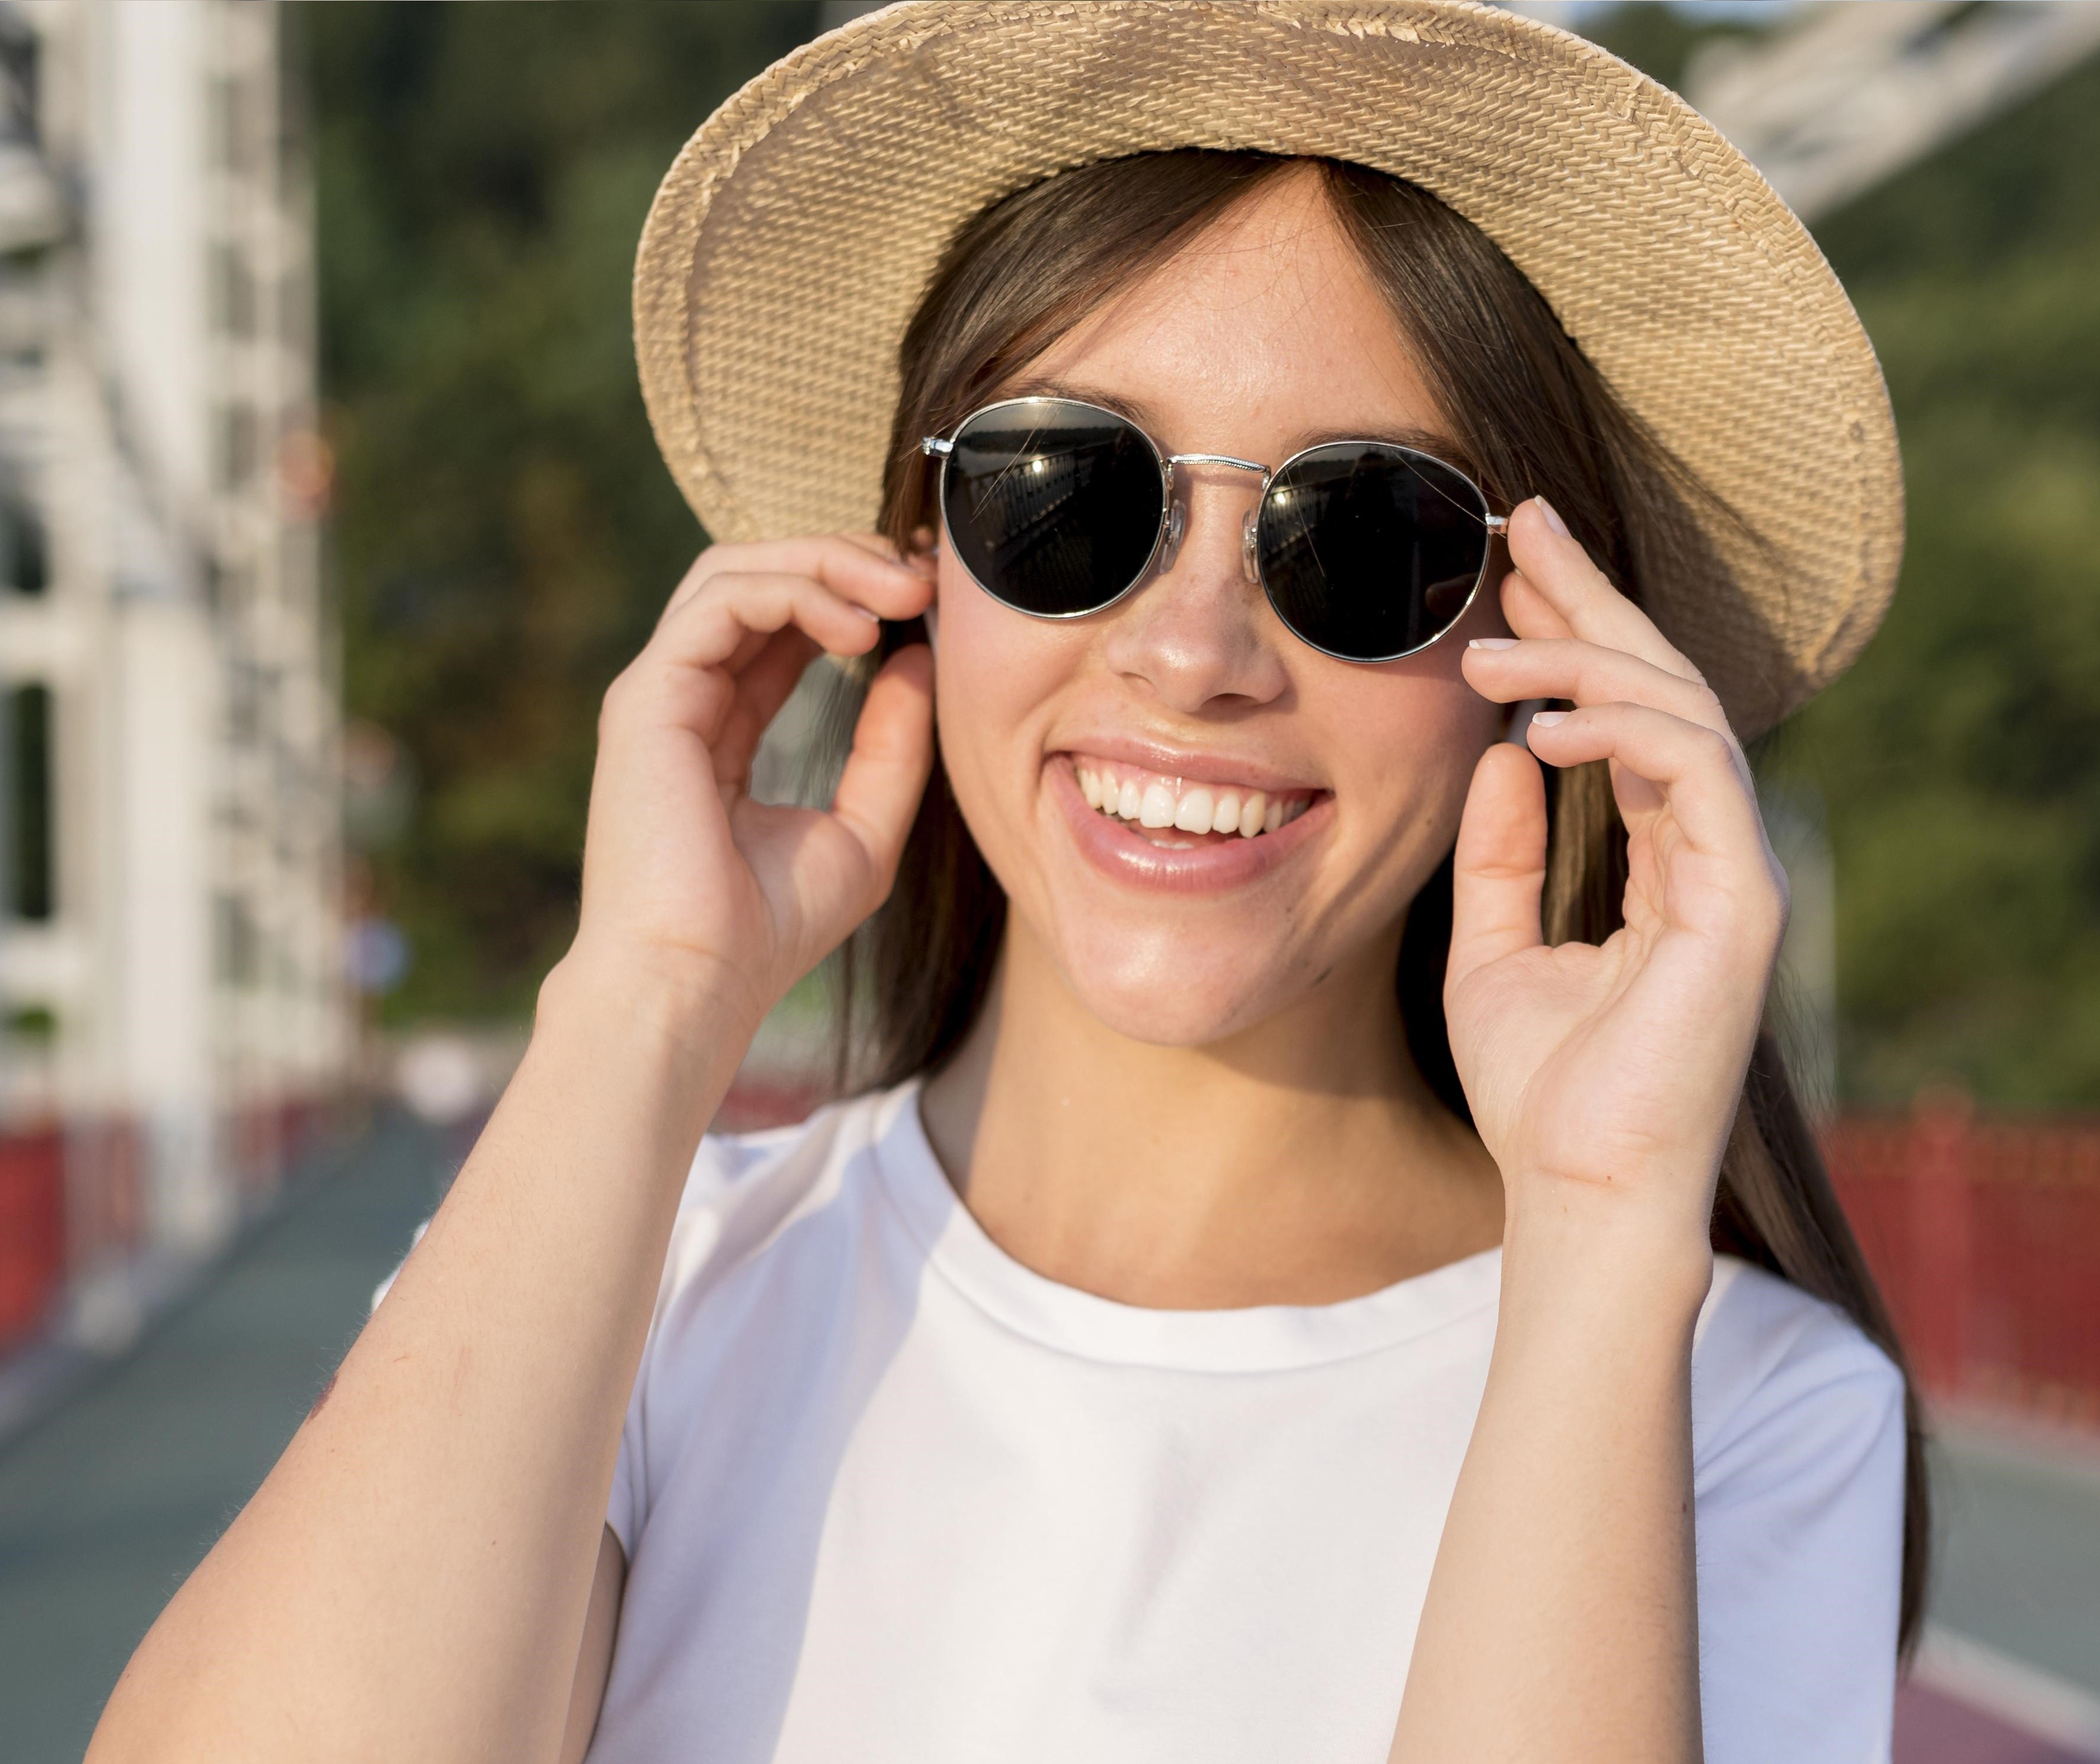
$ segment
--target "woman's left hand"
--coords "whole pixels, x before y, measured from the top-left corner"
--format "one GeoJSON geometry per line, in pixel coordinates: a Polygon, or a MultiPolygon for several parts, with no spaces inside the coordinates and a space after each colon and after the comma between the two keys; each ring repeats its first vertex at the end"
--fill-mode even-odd
{"type": "Polygon", "coordinates": [[[1576,708],[1533,718],[1524,750],[1499,742],[1478,763],[1457,843],[1453,936],[1445,995],[1452,1047],[1479,1131],[1503,1173],[1511,1222],[1595,1212],[1703,1254],[1718,1166],[1733,1119],[1787,911],[1786,880],[1765,838],[1749,770],[1715,694],[1643,613],[1617,592],[1538,500],[1512,516],[1502,606],[1514,638],[1476,641],[1462,658],[1466,678],[1491,700],[1569,699],[1576,708]],[[1558,768],[1606,759],[1629,844],[1623,927],[1600,945],[1544,943],[1540,919],[1547,831],[1543,776],[1532,756],[1558,768]]]}

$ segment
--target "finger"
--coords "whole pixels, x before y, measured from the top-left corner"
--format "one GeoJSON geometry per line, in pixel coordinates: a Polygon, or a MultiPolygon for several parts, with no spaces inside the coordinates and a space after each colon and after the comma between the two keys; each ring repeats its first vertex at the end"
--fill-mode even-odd
{"type": "MultiPolygon", "coordinates": [[[[1526,585],[1560,618],[1573,637],[1635,655],[1682,677],[1699,678],[1694,665],[1666,640],[1646,614],[1613,588],[1578,541],[1557,531],[1542,500],[1534,497],[1520,506],[1511,518],[1507,536],[1508,549],[1526,585]]],[[[1520,629],[1513,620],[1512,627],[1520,636],[1560,634],[1520,629]]]]}
{"type": "Polygon", "coordinates": [[[1569,638],[1573,635],[1566,620],[1520,571],[1512,570],[1502,580],[1501,599],[1505,620],[1511,630],[1521,638],[1552,640],[1569,638]]]}
{"type": "Polygon", "coordinates": [[[926,646],[914,644],[890,658],[870,686],[855,727],[854,743],[835,793],[831,813],[858,839],[886,894],[931,769],[933,749],[932,657],[926,646]]]}
{"type": "Polygon", "coordinates": [[[1518,639],[1490,637],[1471,640],[1461,658],[1462,672],[1476,690],[1494,702],[1508,703],[1535,699],[1566,699],[1580,705],[1625,702],[1649,706],[1732,736],[1718,699],[1703,682],[1687,679],[1626,652],[1573,639],[1518,639]]]}
{"type": "MultiPolygon", "coordinates": [[[[1696,850],[1733,858],[1765,850],[1763,832],[1749,778],[1735,743],[1722,732],[1643,705],[1621,703],[1534,715],[1527,730],[1527,743],[1540,760],[1560,768],[1608,758],[1649,786],[1696,850]]],[[[1629,804],[1622,791],[1621,808],[1639,809],[1639,801],[1629,804]]]]}
{"type": "Polygon", "coordinates": [[[889,619],[910,618],[923,609],[925,584],[920,575],[900,559],[893,545],[880,534],[855,532],[710,548],[699,557],[668,600],[663,616],[667,618],[721,577],[734,576],[794,576],[810,578],[842,598],[889,619]]]}
{"type": "Polygon", "coordinates": [[[748,665],[764,647],[764,637],[793,625],[830,654],[853,656],[866,653],[880,638],[879,622],[874,614],[805,576],[736,574],[717,578],[684,605],[668,613],[648,646],[666,661],[688,667],[738,668],[748,665]]]}
{"type": "Polygon", "coordinates": [[[1489,747],[1476,767],[1462,817],[1454,858],[1453,928],[1446,985],[1454,987],[1475,969],[1542,942],[1540,906],[1545,873],[1546,818],[1543,776],[1537,762],[1512,743],[1499,741],[1489,747]]]}
{"type": "Polygon", "coordinates": [[[833,536],[872,555],[893,562],[902,561],[899,548],[888,535],[879,531],[845,531],[833,536]]]}
{"type": "Polygon", "coordinates": [[[743,785],[748,783],[751,765],[761,740],[819,651],[816,645],[800,631],[785,631],[767,638],[766,645],[737,676],[735,696],[710,749],[717,781],[743,785]]]}

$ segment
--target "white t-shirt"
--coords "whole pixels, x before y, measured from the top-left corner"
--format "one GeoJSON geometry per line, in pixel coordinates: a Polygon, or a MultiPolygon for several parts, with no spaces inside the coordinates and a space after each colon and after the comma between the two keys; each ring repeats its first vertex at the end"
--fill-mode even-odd
{"type": "MultiPolygon", "coordinates": [[[[1500,1252],[1489,1251],[1343,1303],[1194,1312],[1136,1309],[1050,1282],[1004,1255],[957,1201],[923,1134],[916,1084],[830,1108],[800,1128],[704,1143],[685,1196],[622,1441],[609,1517],[631,1564],[593,1763],[801,1764],[1383,1764],[1440,1530],[1481,1395],[1495,1324],[1500,1252]]],[[[1706,1756],[1712,1764],[1873,1764],[1888,1757],[1903,1500],[1902,1386],[1890,1364],[1840,1314],[1762,1271],[1724,1259],[1701,1319],[1692,1362],[1700,1634],[1706,1756]]]]}

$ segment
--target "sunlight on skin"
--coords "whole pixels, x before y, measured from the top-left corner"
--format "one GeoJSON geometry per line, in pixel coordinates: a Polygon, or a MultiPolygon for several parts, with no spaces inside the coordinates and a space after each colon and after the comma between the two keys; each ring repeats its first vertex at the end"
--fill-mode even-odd
{"type": "MultiPolygon", "coordinates": [[[[1410,659],[1370,668],[1322,656],[1287,632],[1241,568],[1241,528],[1258,489],[1251,474],[1199,467],[1189,475],[1189,529],[1172,569],[1100,615],[1060,624],[1028,618],[982,593],[943,545],[938,703],[946,764],[964,815],[1044,960],[1104,1026],[1137,1041],[1193,1047],[1249,1030],[1303,997],[1312,978],[1385,937],[1453,837],[1475,760],[1506,720],[1460,677],[1465,637],[1501,631],[1490,588],[1460,629],[1410,659]],[[1118,888],[1080,858],[1046,788],[1045,756],[1088,747],[1107,734],[1260,767],[1332,794],[1332,829],[1295,863],[1255,886],[1202,898],[1118,888]]],[[[1029,381],[1114,395],[1164,447],[1278,462],[1319,434],[1440,433],[1446,426],[1387,308],[1308,177],[1292,177],[1251,203],[1059,343],[1028,373],[1029,381]]]]}
{"type": "MultiPolygon", "coordinates": [[[[942,542],[937,698],[945,760],[960,807],[1012,906],[998,995],[964,1056],[929,1090],[926,1111],[936,1144],[980,1219],[1010,1254],[1066,1281],[1150,1305],[1328,1300],[1373,1289],[1497,1241],[1500,1188],[1479,1148],[1429,1100],[1408,1059],[1392,1004],[1392,967],[1408,904],[1454,839],[1475,761],[1507,721],[1460,676],[1466,637],[1503,631],[1491,579],[1458,628],[1416,657],[1370,667],[1323,656],[1286,630],[1241,565],[1241,528],[1259,491],[1251,473],[1202,467],[1184,474],[1190,524],[1171,569],[1099,615],[1062,623],[1030,619],[983,593],[942,542]],[[1123,754],[1166,774],[1205,763],[1223,777],[1314,789],[1323,796],[1287,858],[1242,885],[1198,893],[1132,885],[1089,858],[1069,824],[1069,754],[1123,754]],[[1295,1153],[1312,1141],[1333,1150],[1312,1172],[1295,1153]],[[1025,1024],[1025,1052],[999,1026],[1025,1024]]],[[[1132,412],[1163,448],[1277,462],[1323,435],[1435,437],[1449,430],[1393,319],[1309,176],[1274,183],[1030,364],[1025,386],[1105,399],[1132,412]]]]}

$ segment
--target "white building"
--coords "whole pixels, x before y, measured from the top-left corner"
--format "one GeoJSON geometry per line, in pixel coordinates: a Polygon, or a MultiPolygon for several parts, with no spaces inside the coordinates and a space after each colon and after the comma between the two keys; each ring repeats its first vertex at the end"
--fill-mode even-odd
{"type": "Polygon", "coordinates": [[[320,598],[315,522],[326,487],[326,454],[315,430],[313,285],[308,184],[285,124],[277,6],[265,0],[0,0],[0,673],[8,748],[0,758],[0,1136],[57,1120],[72,1155],[64,1177],[75,1284],[90,1283],[95,1217],[116,1211],[105,1279],[157,1249],[183,1260],[221,1242],[240,1211],[242,1184],[267,1179],[287,1105],[340,1085],[352,1056],[354,1014],[341,977],[338,706],[333,634],[320,598]],[[132,1149],[108,1171],[110,1122],[132,1149]]]}

